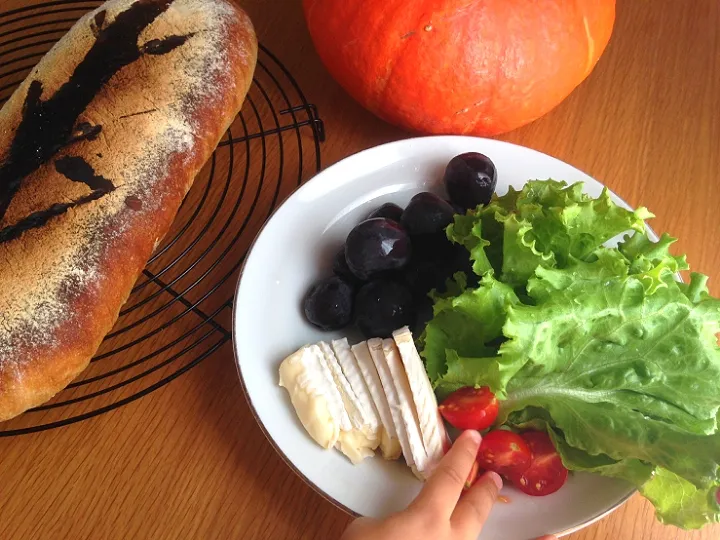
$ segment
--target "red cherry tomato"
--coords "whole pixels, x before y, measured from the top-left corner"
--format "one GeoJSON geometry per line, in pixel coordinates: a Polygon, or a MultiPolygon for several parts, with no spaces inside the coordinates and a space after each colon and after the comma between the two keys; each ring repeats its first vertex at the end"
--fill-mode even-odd
{"type": "Polygon", "coordinates": [[[537,431],[528,431],[521,435],[529,447],[532,453],[532,459],[528,467],[522,472],[515,472],[510,478],[514,485],[526,494],[534,496],[544,496],[555,492],[563,486],[568,476],[568,471],[565,467],[550,438],[546,433],[537,431]]]}
{"type": "Polygon", "coordinates": [[[488,387],[477,388],[469,387],[464,387],[450,394],[439,407],[442,416],[454,427],[461,430],[473,429],[480,431],[486,429],[492,425],[498,414],[498,401],[488,387]]]}
{"type": "Polygon", "coordinates": [[[484,435],[477,457],[477,461],[480,467],[508,476],[512,474],[521,474],[530,463],[532,456],[531,451],[526,442],[518,434],[504,430],[495,430],[484,435]]]}

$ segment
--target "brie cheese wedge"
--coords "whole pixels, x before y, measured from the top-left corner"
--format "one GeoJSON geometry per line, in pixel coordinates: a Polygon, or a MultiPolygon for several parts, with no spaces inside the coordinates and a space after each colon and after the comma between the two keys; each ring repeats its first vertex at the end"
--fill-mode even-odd
{"type": "Polygon", "coordinates": [[[352,430],[351,422],[345,408],[339,391],[328,368],[321,350],[317,345],[310,345],[299,350],[286,358],[281,364],[279,370],[279,384],[287,390],[298,417],[303,426],[311,437],[322,447],[326,449],[332,448],[338,443],[341,431],[352,430]]]}
{"type": "Polygon", "coordinates": [[[408,328],[405,327],[394,332],[393,337],[401,358],[417,414],[421,436],[428,457],[427,465],[423,472],[429,475],[442,458],[449,447],[449,439],[445,427],[439,414],[437,401],[422,361],[416,349],[412,335],[408,328]]]}
{"type": "Polygon", "coordinates": [[[410,331],[405,327],[394,332],[392,339],[373,339],[350,346],[347,339],[343,339],[306,346],[286,358],[279,368],[280,385],[286,388],[299,419],[310,436],[325,449],[336,447],[356,465],[372,455],[379,446],[385,459],[394,460],[402,454],[413,473],[421,480],[428,478],[449,447],[450,442],[438,409],[434,393],[410,331]]]}
{"type": "MultiPolygon", "coordinates": [[[[372,358],[367,342],[362,342],[351,347],[352,351],[367,388],[371,396],[381,423],[381,434],[380,449],[384,459],[389,460],[395,460],[399,458],[402,451],[386,394],[383,389],[382,383],[372,358]]],[[[380,346],[380,355],[383,352],[380,346]]]]}

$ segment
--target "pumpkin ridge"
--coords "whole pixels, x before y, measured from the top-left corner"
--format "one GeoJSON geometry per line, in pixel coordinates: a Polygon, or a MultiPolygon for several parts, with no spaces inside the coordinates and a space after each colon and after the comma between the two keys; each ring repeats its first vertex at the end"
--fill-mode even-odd
{"type": "Polygon", "coordinates": [[[595,46],[595,42],[591,34],[587,17],[583,15],[583,22],[588,43],[588,55],[586,69],[586,74],[589,74],[591,72],[593,65],[595,46]]]}

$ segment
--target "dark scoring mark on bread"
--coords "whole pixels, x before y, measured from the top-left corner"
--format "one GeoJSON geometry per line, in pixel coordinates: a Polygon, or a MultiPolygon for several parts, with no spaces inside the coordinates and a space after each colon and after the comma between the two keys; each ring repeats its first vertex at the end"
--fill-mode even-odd
{"type": "Polygon", "coordinates": [[[93,125],[87,122],[81,122],[76,128],[71,138],[68,142],[68,145],[85,140],[93,141],[97,138],[102,130],[102,125],[93,125]]]}
{"type": "Polygon", "coordinates": [[[106,11],[104,10],[100,10],[94,17],[94,21],[96,26],[98,30],[102,30],[103,25],[106,18],[106,11]]]}
{"type": "Polygon", "coordinates": [[[78,207],[99,199],[109,193],[104,190],[96,190],[86,196],[80,198],[69,203],[61,203],[55,204],[45,210],[33,213],[11,226],[3,228],[0,232],[0,244],[13,240],[21,236],[26,231],[43,226],[53,218],[66,213],[69,209],[78,207]]]}
{"type": "Polygon", "coordinates": [[[148,114],[150,114],[157,111],[159,109],[154,108],[152,109],[146,110],[128,114],[120,116],[119,119],[123,119],[130,118],[136,116],[148,114]]]}
{"type": "MultiPolygon", "coordinates": [[[[43,91],[42,83],[37,80],[30,82],[22,112],[22,119],[16,131],[5,160],[0,166],[0,221],[3,219],[14,197],[20,189],[23,179],[52,159],[58,151],[72,140],[77,120],[100,91],[118,71],[139,59],[144,52],[138,45],[139,36],[154,20],[169,8],[174,0],[139,0],[117,15],[113,22],[98,30],[95,41],[68,80],[52,95],[45,100],[41,99],[43,91]]],[[[56,204],[45,210],[22,219],[14,225],[0,229],[0,243],[16,237],[7,230],[16,230],[22,223],[26,224],[22,230],[41,226],[54,216],[63,214],[70,208],[96,200],[108,192],[101,189],[95,197],[91,195],[70,204],[56,204]]],[[[170,36],[153,47],[152,55],[163,54],[183,44],[189,36],[170,36]]],[[[105,24],[105,15],[98,12],[93,20],[105,24]]]]}
{"type": "Polygon", "coordinates": [[[72,181],[85,183],[91,190],[101,190],[107,193],[112,192],[115,188],[114,184],[109,180],[100,175],[96,175],[94,169],[84,158],[77,156],[66,156],[55,161],[55,167],[58,172],[67,178],[72,181]]]}
{"type": "Polygon", "coordinates": [[[186,41],[194,35],[193,33],[185,35],[172,35],[162,39],[154,39],[149,41],[141,48],[144,53],[152,55],[159,55],[166,54],[178,47],[183,45],[186,41]]]}
{"type": "Polygon", "coordinates": [[[90,26],[94,36],[97,37],[103,26],[106,18],[106,10],[102,10],[95,14],[90,26]]]}

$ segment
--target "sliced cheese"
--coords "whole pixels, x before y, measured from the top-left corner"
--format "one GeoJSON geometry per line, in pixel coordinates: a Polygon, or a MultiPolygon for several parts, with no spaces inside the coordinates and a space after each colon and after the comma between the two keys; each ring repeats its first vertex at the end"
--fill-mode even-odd
{"type": "Polygon", "coordinates": [[[392,420],[401,449],[407,463],[412,469],[415,465],[412,453],[409,444],[407,432],[402,417],[402,409],[399,396],[389,366],[385,357],[382,339],[375,338],[367,341],[371,356],[374,363],[390,408],[392,420]]]}
{"type": "Polygon", "coordinates": [[[409,388],[398,352],[392,340],[370,339],[368,343],[373,361],[374,361],[386,395],[388,400],[401,448],[407,464],[416,476],[423,478],[421,474],[427,458],[414,414],[409,388]]]}
{"type": "MultiPolygon", "coordinates": [[[[391,409],[375,364],[371,355],[370,349],[366,341],[355,345],[351,349],[363,378],[373,401],[382,425],[380,447],[383,457],[387,460],[394,460],[399,458],[402,451],[393,419],[391,409]]],[[[383,356],[381,341],[376,353],[383,356]]]]}
{"type": "Polygon", "coordinates": [[[310,436],[322,447],[328,449],[334,447],[339,441],[341,432],[351,430],[352,426],[339,391],[325,360],[323,352],[316,344],[301,349],[286,358],[281,364],[279,370],[279,384],[287,390],[298,418],[310,436]]]}
{"type": "Polygon", "coordinates": [[[409,382],[405,373],[400,355],[393,339],[384,339],[383,344],[383,351],[396,388],[401,410],[401,418],[405,429],[407,433],[408,445],[414,464],[411,468],[417,477],[423,479],[427,477],[425,473],[428,460],[420,432],[419,423],[410,388],[409,382]]]}
{"type": "Polygon", "coordinates": [[[341,369],[357,399],[357,407],[361,422],[363,431],[367,434],[369,438],[380,441],[381,437],[382,424],[375,404],[355,357],[346,338],[332,341],[331,345],[341,369]]]}
{"type": "Polygon", "coordinates": [[[343,373],[339,363],[330,345],[321,341],[318,345],[323,354],[326,363],[339,392],[346,411],[350,420],[351,426],[349,430],[341,430],[337,444],[338,448],[356,465],[366,458],[374,455],[374,450],[379,446],[380,441],[376,434],[368,435],[363,418],[360,401],[343,373]]]}
{"type": "Polygon", "coordinates": [[[439,415],[437,401],[422,361],[415,346],[412,334],[407,327],[393,332],[393,338],[399,352],[412,396],[419,424],[420,432],[428,460],[426,468],[423,472],[429,475],[443,457],[449,445],[449,439],[444,425],[439,415]]]}

